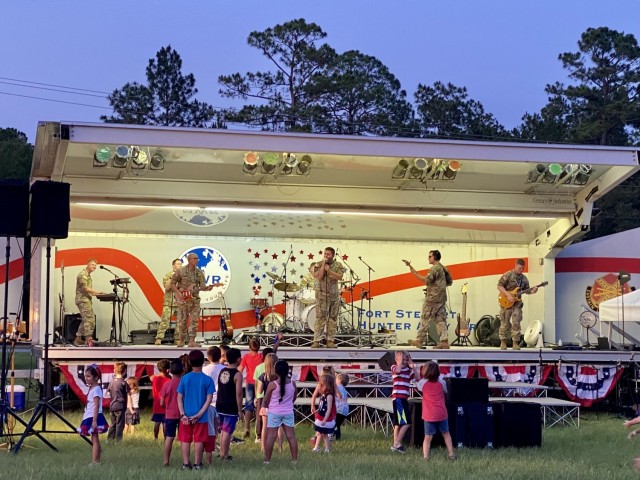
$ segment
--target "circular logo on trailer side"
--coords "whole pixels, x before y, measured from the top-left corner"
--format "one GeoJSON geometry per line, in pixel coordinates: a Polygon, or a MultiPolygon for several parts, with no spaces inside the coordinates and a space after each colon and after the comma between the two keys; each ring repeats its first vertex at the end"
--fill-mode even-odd
{"type": "Polygon", "coordinates": [[[210,291],[204,291],[200,292],[201,304],[206,304],[213,303],[224,295],[230,283],[231,275],[230,267],[228,262],[224,255],[215,248],[208,246],[197,246],[189,249],[180,255],[183,265],[187,265],[187,256],[192,253],[198,255],[199,258],[197,267],[202,270],[205,276],[205,283],[208,285],[219,283],[224,285],[215,287],[210,291]]]}
{"type": "Polygon", "coordinates": [[[192,226],[204,228],[214,226],[226,221],[228,217],[228,213],[224,211],[212,211],[204,209],[190,208],[192,209],[173,209],[173,212],[176,217],[182,221],[192,226]]]}

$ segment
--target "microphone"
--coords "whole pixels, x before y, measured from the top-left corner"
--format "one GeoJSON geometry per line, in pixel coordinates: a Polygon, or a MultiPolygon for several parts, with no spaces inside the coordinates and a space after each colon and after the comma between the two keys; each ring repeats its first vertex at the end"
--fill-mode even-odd
{"type": "Polygon", "coordinates": [[[362,262],[362,258],[360,255],[359,258],[358,256],[359,260],[361,260],[362,262]]]}
{"type": "Polygon", "coordinates": [[[106,268],[102,265],[100,265],[99,267],[100,269],[104,269],[106,268]]]}

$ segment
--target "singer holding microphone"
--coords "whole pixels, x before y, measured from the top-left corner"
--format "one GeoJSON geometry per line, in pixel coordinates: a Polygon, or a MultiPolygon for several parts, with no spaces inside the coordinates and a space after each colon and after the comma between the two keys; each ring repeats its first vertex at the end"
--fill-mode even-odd
{"type": "Polygon", "coordinates": [[[76,291],[75,302],[81,315],[82,320],[78,328],[73,344],[77,346],[81,346],[89,344],[94,332],[96,323],[95,315],[92,306],[92,297],[103,292],[93,289],[92,282],[91,273],[95,271],[97,267],[97,261],[91,257],[87,262],[87,266],[78,274],[76,282],[76,291]]]}
{"type": "Polygon", "coordinates": [[[314,329],[314,338],[311,348],[319,348],[321,339],[326,330],[326,348],[336,348],[335,340],[335,336],[337,324],[337,318],[340,307],[340,290],[338,287],[338,283],[343,277],[346,268],[339,262],[335,261],[335,249],[331,247],[324,248],[323,260],[312,265],[310,270],[315,280],[316,318],[314,329]]]}

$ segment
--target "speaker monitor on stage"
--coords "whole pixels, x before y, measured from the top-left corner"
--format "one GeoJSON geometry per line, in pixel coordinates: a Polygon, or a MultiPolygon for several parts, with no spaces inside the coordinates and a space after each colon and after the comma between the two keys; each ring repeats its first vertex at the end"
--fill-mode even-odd
{"type": "Polygon", "coordinates": [[[7,237],[25,237],[27,233],[27,229],[29,213],[28,209],[29,203],[29,188],[27,182],[17,181],[2,181],[0,184],[0,203],[3,207],[2,221],[0,223],[0,236],[7,237]]]}
{"type": "Polygon", "coordinates": [[[82,320],[81,316],[78,312],[78,314],[65,314],[63,321],[63,336],[69,343],[74,341],[80,324],[82,320]]]}
{"type": "Polygon", "coordinates": [[[610,350],[611,348],[610,343],[608,337],[598,337],[597,348],[599,350],[610,350]]]}
{"type": "Polygon", "coordinates": [[[390,371],[393,364],[394,366],[395,362],[395,354],[392,352],[388,351],[378,360],[378,364],[381,370],[386,371],[390,371]]]}

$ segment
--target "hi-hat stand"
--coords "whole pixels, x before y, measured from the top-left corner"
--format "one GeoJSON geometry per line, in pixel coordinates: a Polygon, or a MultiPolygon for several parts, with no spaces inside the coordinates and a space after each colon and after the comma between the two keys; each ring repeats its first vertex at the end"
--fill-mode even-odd
{"type": "MultiPolygon", "coordinates": [[[[50,263],[51,254],[50,237],[47,237],[46,252],[46,283],[45,297],[46,301],[45,312],[44,363],[44,380],[43,387],[40,394],[40,400],[35,408],[29,423],[25,425],[25,430],[19,440],[14,446],[13,453],[19,453],[24,441],[28,435],[34,435],[54,451],[59,451],[55,446],[42,436],[42,433],[68,433],[77,434],[76,428],[55,409],[48,399],[50,387],[49,341],[50,331],[50,317],[49,313],[50,309],[50,263]],[[47,412],[51,413],[67,426],[69,427],[69,431],[59,431],[47,430],[47,412]],[[42,427],[40,431],[35,430],[35,424],[41,419],[42,421],[42,427]]],[[[84,436],[82,437],[89,445],[93,445],[91,441],[84,436]]],[[[6,347],[3,344],[3,354],[6,347]]],[[[24,423],[20,418],[20,423],[24,423]]]]}

